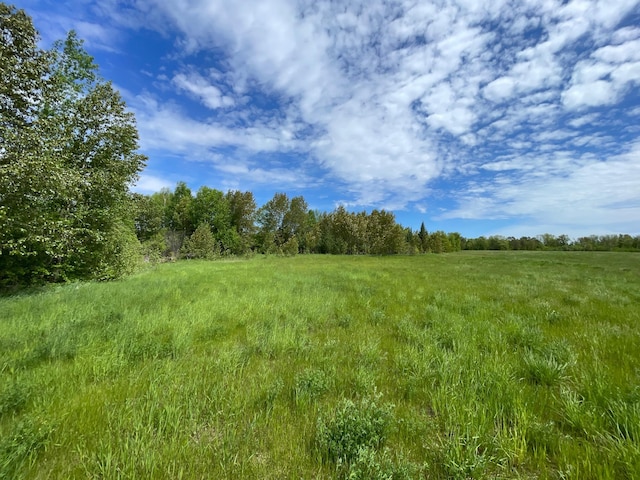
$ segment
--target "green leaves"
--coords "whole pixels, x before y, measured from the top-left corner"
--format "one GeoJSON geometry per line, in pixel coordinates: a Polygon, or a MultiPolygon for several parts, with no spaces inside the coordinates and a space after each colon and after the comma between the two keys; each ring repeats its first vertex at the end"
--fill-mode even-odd
{"type": "Polygon", "coordinates": [[[0,45],[0,70],[3,80],[0,86],[0,141],[0,202],[3,206],[0,216],[0,285],[25,284],[42,281],[57,281],[72,278],[112,278],[130,269],[122,264],[123,250],[131,251],[133,226],[128,188],[144,166],[145,157],[137,153],[138,137],[134,118],[110,83],[99,78],[97,66],[74,32],[70,32],[66,39],[55,43],[51,52],[37,48],[37,34],[28,16],[22,11],[0,3],[0,27],[3,41],[0,45]]]}
{"type": "Polygon", "coordinates": [[[337,462],[341,461],[350,462],[356,459],[361,448],[369,448],[376,449],[383,445],[386,439],[388,426],[392,418],[392,405],[387,404],[380,406],[375,401],[364,398],[357,404],[348,399],[343,400],[337,407],[332,416],[328,418],[319,417],[316,426],[316,445],[321,458],[326,461],[337,462]]]}

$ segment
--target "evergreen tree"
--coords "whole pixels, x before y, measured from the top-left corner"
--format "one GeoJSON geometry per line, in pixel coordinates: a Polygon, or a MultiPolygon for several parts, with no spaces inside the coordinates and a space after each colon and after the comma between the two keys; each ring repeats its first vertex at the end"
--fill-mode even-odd
{"type": "Polygon", "coordinates": [[[420,251],[421,253],[425,253],[429,251],[429,235],[425,226],[424,222],[422,222],[421,225],[418,235],[420,242],[420,251]]]}
{"type": "Polygon", "coordinates": [[[198,227],[191,236],[186,239],[181,249],[182,256],[195,259],[211,259],[219,254],[218,244],[212,232],[209,223],[203,222],[198,227]]]}

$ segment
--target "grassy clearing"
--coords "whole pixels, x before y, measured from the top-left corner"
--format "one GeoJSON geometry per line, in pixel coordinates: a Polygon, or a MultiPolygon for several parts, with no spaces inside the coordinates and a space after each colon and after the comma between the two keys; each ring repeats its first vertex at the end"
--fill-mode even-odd
{"type": "Polygon", "coordinates": [[[292,258],[260,257],[245,261],[191,262],[164,265],[122,281],[102,284],[72,284],[33,294],[0,299],[0,478],[537,478],[616,479],[640,477],[640,254],[564,252],[500,253],[472,252],[442,256],[382,257],[303,256],[292,258]]]}

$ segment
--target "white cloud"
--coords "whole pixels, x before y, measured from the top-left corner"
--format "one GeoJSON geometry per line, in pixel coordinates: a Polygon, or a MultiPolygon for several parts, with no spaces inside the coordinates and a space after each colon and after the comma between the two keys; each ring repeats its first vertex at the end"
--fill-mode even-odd
{"type": "Polygon", "coordinates": [[[213,121],[209,122],[194,120],[188,116],[173,104],[161,104],[154,98],[147,96],[140,96],[131,99],[129,103],[136,115],[142,148],[153,151],[160,149],[177,153],[192,153],[194,148],[204,151],[208,148],[237,147],[254,152],[269,152],[290,150],[296,145],[286,124],[278,124],[276,129],[276,122],[269,123],[259,123],[243,128],[233,128],[223,123],[213,121]]]}
{"type": "Polygon", "coordinates": [[[640,40],[630,40],[618,45],[610,45],[602,47],[593,52],[589,60],[585,60],[577,63],[572,74],[571,84],[563,93],[562,97],[564,105],[570,110],[603,105],[610,105],[616,103],[629,88],[640,83],[640,40]]]}
{"type": "Polygon", "coordinates": [[[221,90],[199,74],[191,71],[189,74],[182,73],[178,74],[173,77],[173,82],[179,89],[187,92],[193,95],[209,108],[214,109],[233,106],[235,102],[232,97],[224,95],[221,90]]]}
{"type": "Polygon", "coordinates": [[[616,64],[640,60],[640,39],[634,39],[618,45],[611,45],[603,47],[594,52],[593,57],[600,61],[616,64]]]}
{"type": "MultiPolygon", "coordinates": [[[[581,158],[569,155],[562,157],[538,159],[536,172],[526,171],[522,174],[496,177],[485,184],[478,194],[468,194],[464,191],[458,192],[461,198],[458,209],[444,214],[442,218],[504,218],[511,217],[527,219],[529,224],[526,231],[529,236],[547,231],[580,234],[594,233],[595,229],[599,231],[638,233],[638,221],[640,217],[640,164],[637,160],[640,156],[640,144],[635,144],[626,152],[604,160],[587,157],[581,158]],[[543,229],[545,225],[552,225],[553,229],[543,229]]],[[[507,169],[510,165],[504,161],[504,165],[496,164],[483,167],[499,171],[507,169]]]]}
{"type": "Polygon", "coordinates": [[[516,82],[513,78],[507,76],[505,77],[501,77],[493,81],[486,86],[484,90],[484,95],[489,99],[495,102],[503,101],[511,98],[515,90],[516,82]]]}
{"type": "Polygon", "coordinates": [[[604,80],[597,80],[589,83],[581,83],[573,86],[563,93],[563,102],[566,107],[570,109],[574,109],[582,107],[593,107],[603,105],[608,105],[613,103],[617,100],[618,95],[612,83],[604,80]]]}
{"type": "Polygon", "coordinates": [[[152,193],[157,192],[164,188],[173,188],[175,182],[170,181],[167,179],[157,176],[152,175],[148,173],[142,173],[139,179],[136,183],[131,189],[136,192],[148,194],[152,193]]]}

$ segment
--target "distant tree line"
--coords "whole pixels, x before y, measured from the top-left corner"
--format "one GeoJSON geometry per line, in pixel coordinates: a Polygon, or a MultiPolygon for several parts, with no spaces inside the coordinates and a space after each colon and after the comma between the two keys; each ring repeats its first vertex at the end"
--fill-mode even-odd
{"type": "Polygon", "coordinates": [[[534,237],[522,237],[518,238],[498,236],[480,237],[472,239],[462,239],[462,249],[467,250],[551,250],[576,251],[640,251],[640,236],[632,236],[627,234],[613,235],[594,235],[582,237],[572,240],[566,235],[555,236],[551,234],[545,234],[534,237]]]}
{"type": "Polygon", "coordinates": [[[383,210],[351,212],[340,206],[330,212],[311,210],[302,196],[289,198],[286,193],[278,193],[262,206],[258,207],[252,192],[230,191],[224,192],[204,186],[194,194],[184,182],[179,182],[173,191],[165,189],[151,195],[134,194],[136,209],[135,227],[145,257],[149,260],[188,258],[212,258],[225,255],[270,254],[290,255],[310,253],[322,254],[375,255],[446,253],[466,250],[640,250],[640,237],[625,235],[590,236],[572,240],[566,235],[555,236],[550,234],[521,238],[497,236],[466,238],[456,232],[448,233],[441,231],[428,232],[424,224],[416,231],[398,224],[393,213],[383,210]]]}

